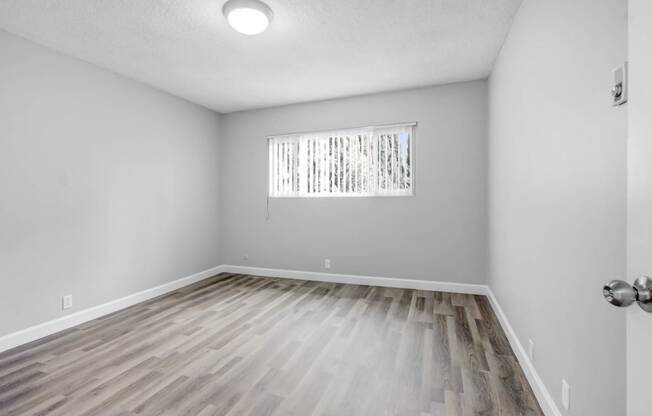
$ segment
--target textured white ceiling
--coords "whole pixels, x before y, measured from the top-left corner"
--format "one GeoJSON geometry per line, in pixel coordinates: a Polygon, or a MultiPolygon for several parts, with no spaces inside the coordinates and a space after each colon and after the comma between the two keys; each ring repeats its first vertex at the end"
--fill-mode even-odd
{"type": "Polygon", "coordinates": [[[261,35],[251,37],[237,33],[229,27],[221,12],[224,0],[0,0],[0,28],[219,111],[224,112],[482,78],[488,75],[521,0],[267,0],[274,12],[274,19],[269,29],[261,35]]]}

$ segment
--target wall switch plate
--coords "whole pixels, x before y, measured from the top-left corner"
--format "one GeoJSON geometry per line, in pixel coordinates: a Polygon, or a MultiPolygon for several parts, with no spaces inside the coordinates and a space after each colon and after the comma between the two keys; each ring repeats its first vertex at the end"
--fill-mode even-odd
{"type": "Polygon", "coordinates": [[[617,68],[613,72],[613,86],[611,91],[612,99],[612,106],[618,106],[623,104],[628,101],[628,65],[626,61],[623,65],[617,68]]]}
{"type": "Polygon", "coordinates": [[[534,357],[534,341],[530,340],[529,339],[528,350],[528,356],[531,362],[533,361],[534,357]]]}
{"type": "Polygon", "coordinates": [[[324,259],[324,268],[329,269],[331,268],[331,260],[329,259],[324,259]]]}
{"type": "Polygon", "coordinates": [[[570,387],[567,381],[566,380],[562,380],[562,395],[561,399],[562,401],[562,405],[566,411],[568,411],[570,406],[570,387]]]}
{"type": "Polygon", "coordinates": [[[62,309],[68,309],[72,307],[73,305],[73,299],[71,294],[67,295],[64,295],[62,298],[62,309]]]}

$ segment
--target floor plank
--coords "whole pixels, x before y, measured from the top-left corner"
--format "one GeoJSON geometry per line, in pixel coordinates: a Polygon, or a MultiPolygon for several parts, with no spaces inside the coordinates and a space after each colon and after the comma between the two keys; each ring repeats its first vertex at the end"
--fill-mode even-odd
{"type": "Polygon", "coordinates": [[[449,416],[486,415],[535,416],[543,415],[487,299],[481,296],[295,280],[231,274],[221,274],[182,289],[0,354],[0,412],[3,416],[34,415],[68,416],[123,415],[233,415],[354,415],[449,416]]]}

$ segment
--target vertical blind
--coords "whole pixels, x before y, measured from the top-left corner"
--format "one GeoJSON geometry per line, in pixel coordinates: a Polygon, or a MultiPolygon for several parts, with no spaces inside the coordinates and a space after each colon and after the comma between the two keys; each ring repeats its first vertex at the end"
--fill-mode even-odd
{"type": "Polygon", "coordinates": [[[275,136],[268,137],[269,165],[269,196],[274,197],[363,196],[412,195],[414,186],[413,169],[413,144],[415,123],[391,126],[371,127],[328,132],[305,133],[275,136]]]}

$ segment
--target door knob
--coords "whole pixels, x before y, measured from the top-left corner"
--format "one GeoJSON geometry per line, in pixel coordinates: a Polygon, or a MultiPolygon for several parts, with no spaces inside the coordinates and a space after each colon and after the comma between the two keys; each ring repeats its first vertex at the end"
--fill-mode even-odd
{"type": "Polygon", "coordinates": [[[608,302],[613,305],[619,307],[627,307],[636,301],[641,308],[647,312],[652,312],[652,278],[644,276],[637,279],[633,286],[621,280],[614,280],[606,284],[603,288],[603,295],[608,302]]]}

